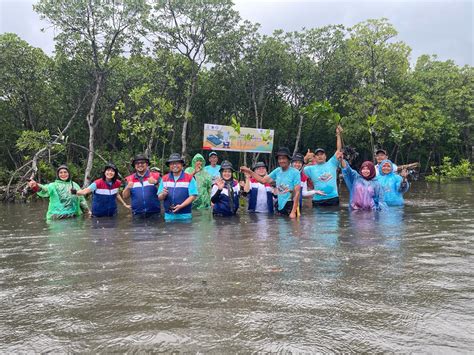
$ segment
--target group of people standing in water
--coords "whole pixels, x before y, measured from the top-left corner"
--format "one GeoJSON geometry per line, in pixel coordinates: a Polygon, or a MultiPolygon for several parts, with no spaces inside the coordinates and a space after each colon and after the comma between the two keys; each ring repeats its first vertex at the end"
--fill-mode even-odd
{"type": "Polygon", "coordinates": [[[313,207],[323,208],[339,205],[338,180],[338,169],[341,169],[345,183],[350,193],[349,207],[353,210],[381,210],[389,206],[404,204],[403,195],[409,188],[406,169],[400,169],[388,159],[387,152],[382,149],[376,151],[377,166],[370,161],[363,162],[358,172],[354,170],[344,158],[342,151],[342,129],[339,125],[336,129],[336,151],[328,161],[324,148],[318,148],[312,153],[309,149],[305,155],[298,153],[291,155],[288,148],[279,148],[276,153],[278,167],[270,172],[265,162],[258,162],[251,168],[243,166],[239,169],[245,176],[245,180],[240,182],[235,178],[237,171],[229,161],[224,161],[218,166],[218,154],[213,151],[208,154],[209,166],[201,154],[195,154],[190,166],[185,169],[185,162],[179,153],[172,153],[166,162],[169,172],[163,175],[158,169],[150,167],[150,161],[147,156],[140,154],[134,157],[131,164],[134,172],[125,178],[125,183],[119,180],[119,171],[113,163],[106,164],[101,177],[82,190],[72,179],[67,165],[58,166],[56,180],[48,184],[40,184],[33,180],[29,182],[30,189],[41,197],[49,197],[48,220],[75,217],[84,213],[93,217],[115,216],[117,212],[117,201],[130,210],[135,217],[160,216],[163,204],[165,221],[192,219],[192,209],[211,209],[214,216],[234,216],[240,208],[240,195],[248,196],[248,211],[252,213],[270,213],[295,218],[300,215],[304,198],[311,199],[313,207]],[[91,210],[84,197],[93,194],[91,210]]]}

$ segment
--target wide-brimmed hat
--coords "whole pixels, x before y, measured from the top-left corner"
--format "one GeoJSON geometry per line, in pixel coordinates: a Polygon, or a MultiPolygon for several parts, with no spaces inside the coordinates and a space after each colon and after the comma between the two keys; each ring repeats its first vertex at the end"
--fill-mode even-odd
{"type": "Polygon", "coordinates": [[[279,148],[275,155],[276,155],[276,157],[282,156],[286,156],[287,157],[291,160],[291,154],[288,148],[286,147],[283,147],[279,148]]]}
{"type": "Polygon", "coordinates": [[[253,172],[254,171],[258,168],[263,167],[265,167],[267,170],[268,168],[265,162],[260,162],[262,161],[258,162],[252,167],[253,172]]]}
{"type": "Polygon", "coordinates": [[[106,170],[111,169],[113,169],[115,173],[114,178],[112,179],[116,180],[119,174],[118,169],[115,164],[111,163],[113,162],[107,162],[103,169],[102,176],[105,181],[105,174],[106,170]]]}
{"type": "Polygon", "coordinates": [[[292,162],[299,161],[303,163],[304,163],[304,158],[303,154],[299,153],[295,153],[297,154],[294,154],[291,160],[292,162]]]}
{"type": "Polygon", "coordinates": [[[135,163],[138,161],[145,161],[148,165],[150,164],[150,160],[149,159],[146,155],[142,154],[137,154],[132,160],[131,164],[133,168],[135,167],[135,163]]]}
{"type": "Polygon", "coordinates": [[[222,162],[220,167],[219,172],[221,172],[225,169],[229,169],[233,171],[234,173],[235,171],[233,167],[232,163],[226,160],[222,162]]]}
{"type": "Polygon", "coordinates": [[[168,166],[173,162],[181,162],[184,166],[185,162],[183,158],[182,158],[181,154],[177,153],[172,153],[169,157],[167,161],[166,160],[166,165],[168,166]]]}

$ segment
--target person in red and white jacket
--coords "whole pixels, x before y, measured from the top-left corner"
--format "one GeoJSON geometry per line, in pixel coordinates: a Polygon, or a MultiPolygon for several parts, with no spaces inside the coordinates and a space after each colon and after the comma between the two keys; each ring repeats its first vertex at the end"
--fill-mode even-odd
{"type": "MultiPolygon", "coordinates": [[[[253,178],[247,174],[245,176],[245,183],[243,187],[244,192],[248,194],[248,212],[265,213],[274,213],[274,202],[273,187],[269,184],[263,184],[258,182],[253,178]]],[[[254,172],[263,177],[267,174],[267,165],[263,162],[258,162],[254,165],[253,170],[254,172]]]]}
{"type": "Polygon", "coordinates": [[[160,202],[157,196],[158,187],[161,177],[159,172],[152,172],[149,170],[150,160],[144,155],[139,153],[132,161],[132,166],[135,170],[134,174],[130,175],[126,178],[127,184],[122,193],[123,199],[131,198],[131,204],[132,214],[136,216],[148,217],[150,216],[160,214],[160,202]]]}
{"type": "Polygon", "coordinates": [[[121,182],[118,178],[118,168],[112,163],[107,163],[103,170],[102,177],[96,180],[86,188],[76,192],[77,195],[81,196],[85,196],[91,193],[93,194],[92,209],[92,215],[95,217],[115,216],[117,213],[117,199],[127,208],[131,207],[124,201],[119,193],[119,189],[121,186],[121,182]]]}

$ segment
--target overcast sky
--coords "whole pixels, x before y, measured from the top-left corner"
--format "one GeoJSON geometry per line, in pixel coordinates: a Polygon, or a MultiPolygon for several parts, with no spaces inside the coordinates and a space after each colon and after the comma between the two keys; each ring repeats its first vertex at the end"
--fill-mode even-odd
{"type": "MultiPolygon", "coordinates": [[[[452,59],[459,65],[474,65],[473,22],[473,0],[380,0],[350,1],[334,0],[330,1],[314,0],[296,0],[292,1],[274,0],[234,0],[237,9],[243,18],[262,25],[261,29],[263,33],[270,34],[276,29],[291,31],[306,28],[319,27],[331,24],[342,24],[348,27],[370,18],[387,17],[399,32],[398,39],[404,41],[412,48],[411,60],[413,63],[420,54],[436,54],[442,60],[452,59]]],[[[32,9],[33,0],[0,0],[0,33],[13,32],[34,46],[40,47],[51,55],[54,49],[53,39],[54,35],[52,28],[43,33],[39,30],[49,25],[40,21],[39,17],[32,9]]]]}

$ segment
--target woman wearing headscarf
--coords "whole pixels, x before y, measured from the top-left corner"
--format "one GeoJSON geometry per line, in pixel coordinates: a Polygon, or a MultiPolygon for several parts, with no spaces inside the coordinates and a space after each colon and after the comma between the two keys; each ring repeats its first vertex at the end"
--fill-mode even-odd
{"type": "Polygon", "coordinates": [[[389,206],[402,206],[404,203],[403,194],[407,192],[409,188],[409,184],[407,180],[407,170],[404,168],[398,176],[395,172],[395,166],[391,161],[387,159],[382,161],[379,165],[379,172],[377,179],[382,187],[384,195],[384,199],[385,203],[389,206]]]}
{"type": "Polygon", "coordinates": [[[374,164],[370,161],[363,162],[358,172],[350,167],[350,165],[343,158],[342,152],[338,152],[337,156],[341,163],[344,180],[350,193],[350,208],[354,210],[382,210],[386,205],[384,201],[384,196],[382,187],[375,177],[376,177],[376,172],[374,164]]]}
{"type": "Polygon", "coordinates": [[[205,164],[205,160],[203,156],[198,153],[192,158],[191,166],[185,169],[185,173],[192,175],[195,179],[197,183],[198,191],[198,195],[197,199],[193,201],[192,207],[198,209],[208,209],[210,206],[210,191],[212,187],[212,176],[204,168],[205,164]]]}
{"type": "Polygon", "coordinates": [[[33,180],[30,180],[29,187],[41,197],[49,198],[49,204],[47,214],[46,216],[47,220],[70,218],[78,216],[84,212],[90,215],[90,211],[84,196],[77,196],[76,192],[80,189],[79,185],[71,180],[70,171],[66,165],[60,165],[56,172],[56,180],[53,182],[45,185],[40,184],[33,180]]]}
{"type": "Polygon", "coordinates": [[[240,186],[236,180],[234,179],[232,175],[234,171],[232,164],[227,161],[223,161],[221,165],[220,172],[221,178],[217,179],[212,188],[211,195],[211,201],[213,204],[213,214],[220,216],[232,216],[236,214],[239,206],[240,186]]]}

